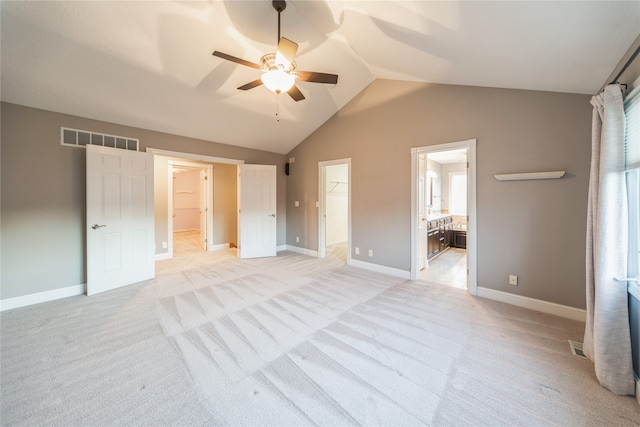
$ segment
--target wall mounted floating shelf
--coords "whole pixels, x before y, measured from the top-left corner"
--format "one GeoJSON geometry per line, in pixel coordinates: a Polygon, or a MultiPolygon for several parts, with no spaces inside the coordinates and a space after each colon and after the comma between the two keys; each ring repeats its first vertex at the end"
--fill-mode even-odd
{"type": "Polygon", "coordinates": [[[566,171],[551,171],[549,172],[535,172],[521,173],[499,174],[494,175],[495,179],[499,181],[526,180],[549,179],[555,179],[560,178],[565,175],[566,171]]]}

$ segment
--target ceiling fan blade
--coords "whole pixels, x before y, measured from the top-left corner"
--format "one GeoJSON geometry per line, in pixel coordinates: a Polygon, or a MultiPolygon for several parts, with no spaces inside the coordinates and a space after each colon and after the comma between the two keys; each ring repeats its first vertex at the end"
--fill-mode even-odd
{"type": "Polygon", "coordinates": [[[278,46],[276,53],[276,65],[283,65],[285,70],[289,69],[295,57],[298,48],[298,44],[284,37],[281,37],[278,46]]]}
{"type": "Polygon", "coordinates": [[[301,91],[295,85],[287,92],[291,97],[293,99],[297,102],[305,99],[305,98],[301,91]]]}
{"type": "Polygon", "coordinates": [[[338,79],[338,75],[332,74],[315,72],[301,71],[295,71],[298,76],[298,80],[301,81],[320,83],[329,84],[337,84],[338,79]]]}
{"type": "Polygon", "coordinates": [[[261,66],[255,63],[250,62],[218,51],[214,51],[212,56],[216,56],[229,61],[233,62],[253,68],[258,69],[262,68],[261,67],[261,66]]]}
{"type": "Polygon", "coordinates": [[[261,79],[258,79],[253,81],[239,87],[236,89],[243,90],[248,90],[258,86],[262,85],[263,83],[261,79]]]}

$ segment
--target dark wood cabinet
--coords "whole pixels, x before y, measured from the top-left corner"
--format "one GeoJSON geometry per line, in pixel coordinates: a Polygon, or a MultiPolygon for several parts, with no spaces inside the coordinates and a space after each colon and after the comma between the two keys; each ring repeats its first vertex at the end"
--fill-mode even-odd
{"type": "Polygon", "coordinates": [[[466,230],[454,230],[452,246],[456,248],[466,249],[466,240],[467,234],[466,230]]]}
{"type": "Polygon", "coordinates": [[[427,225],[428,234],[427,251],[427,259],[430,259],[453,245],[453,231],[452,226],[453,218],[450,216],[441,219],[429,221],[427,225]]]}
{"type": "Polygon", "coordinates": [[[427,255],[427,259],[431,259],[440,252],[440,245],[439,240],[440,234],[438,226],[437,221],[433,221],[428,223],[428,236],[427,249],[428,253],[427,255]]]}

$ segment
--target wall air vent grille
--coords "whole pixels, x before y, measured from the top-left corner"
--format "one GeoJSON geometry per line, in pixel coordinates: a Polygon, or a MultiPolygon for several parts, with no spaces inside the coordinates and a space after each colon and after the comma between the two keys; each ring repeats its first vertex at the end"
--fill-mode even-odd
{"type": "Polygon", "coordinates": [[[61,145],[66,146],[80,147],[83,148],[89,145],[95,145],[135,151],[139,151],[139,140],[133,138],[97,133],[83,130],[61,127],[61,145]]]}

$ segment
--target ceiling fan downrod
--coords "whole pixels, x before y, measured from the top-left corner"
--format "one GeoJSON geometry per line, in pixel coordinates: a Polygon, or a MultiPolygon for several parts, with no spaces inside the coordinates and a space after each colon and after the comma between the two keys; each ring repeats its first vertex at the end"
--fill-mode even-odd
{"type": "Polygon", "coordinates": [[[286,1],[284,0],[272,0],[272,4],[274,8],[278,13],[278,37],[277,41],[279,42],[279,41],[281,37],[281,12],[285,10],[286,8],[286,1]]]}

